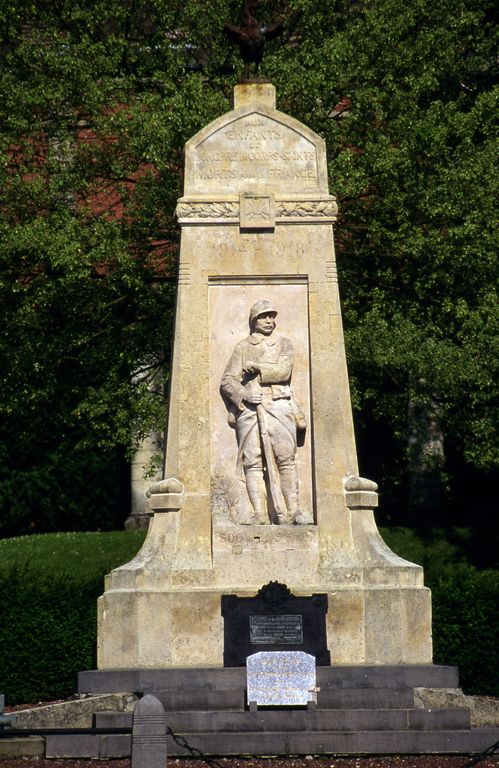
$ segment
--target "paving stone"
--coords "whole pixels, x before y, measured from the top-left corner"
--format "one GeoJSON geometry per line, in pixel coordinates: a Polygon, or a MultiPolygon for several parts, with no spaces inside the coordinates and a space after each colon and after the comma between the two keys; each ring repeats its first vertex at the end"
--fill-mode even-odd
{"type": "Polygon", "coordinates": [[[91,734],[48,734],[46,737],[46,757],[99,757],[99,736],[91,734]]]}
{"type": "Polygon", "coordinates": [[[33,736],[31,737],[11,737],[0,740],[0,758],[28,756],[43,756],[45,752],[45,739],[40,736],[33,736]]]}

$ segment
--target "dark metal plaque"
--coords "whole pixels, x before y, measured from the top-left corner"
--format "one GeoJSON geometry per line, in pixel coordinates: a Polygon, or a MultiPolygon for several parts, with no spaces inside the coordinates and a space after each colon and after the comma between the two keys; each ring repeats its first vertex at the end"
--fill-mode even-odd
{"type": "Polygon", "coordinates": [[[222,596],[221,602],[222,614],[224,618],[224,666],[245,666],[247,657],[252,654],[263,651],[302,651],[315,657],[317,665],[330,665],[330,654],[327,648],[326,626],[327,594],[314,594],[310,596],[293,596],[286,585],[275,582],[270,582],[261,588],[255,597],[239,597],[235,594],[222,596]]]}
{"type": "Polygon", "coordinates": [[[249,615],[250,641],[253,644],[261,644],[265,645],[280,644],[303,644],[303,619],[302,615],[279,615],[275,616],[261,615],[249,615]]]}

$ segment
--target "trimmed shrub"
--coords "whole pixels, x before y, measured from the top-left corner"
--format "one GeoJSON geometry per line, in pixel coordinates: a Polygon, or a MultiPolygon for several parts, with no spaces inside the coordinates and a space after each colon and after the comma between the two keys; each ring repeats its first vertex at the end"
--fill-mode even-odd
{"type": "Polygon", "coordinates": [[[26,569],[16,569],[0,576],[2,603],[0,610],[0,689],[10,704],[62,698],[74,693],[76,672],[95,666],[96,600],[103,590],[102,578],[93,577],[86,583],[75,583],[70,574],[55,573],[53,579],[43,578],[26,569]]]}
{"type": "Polygon", "coordinates": [[[23,703],[64,698],[74,693],[77,671],[95,668],[96,624],[96,601],[104,590],[104,575],[135,555],[144,539],[144,532],[115,531],[106,533],[57,533],[0,540],[0,685],[0,692],[4,693],[9,704],[23,703]]]}
{"type": "Polygon", "coordinates": [[[499,572],[495,570],[477,571],[473,566],[459,564],[455,566],[446,566],[429,586],[432,590],[434,641],[434,663],[459,666],[460,683],[465,693],[499,695],[499,648],[497,640],[499,636],[499,572]]]}

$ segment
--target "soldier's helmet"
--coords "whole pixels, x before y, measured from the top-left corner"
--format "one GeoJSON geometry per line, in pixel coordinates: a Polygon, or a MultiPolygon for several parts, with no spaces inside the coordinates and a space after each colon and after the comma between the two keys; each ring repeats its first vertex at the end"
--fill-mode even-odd
{"type": "Polygon", "coordinates": [[[254,322],[259,315],[270,314],[277,315],[277,310],[273,306],[271,302],[267,300],[259,300],[251,307],[249,317],[249,323],[251,328],[254,322]]]}

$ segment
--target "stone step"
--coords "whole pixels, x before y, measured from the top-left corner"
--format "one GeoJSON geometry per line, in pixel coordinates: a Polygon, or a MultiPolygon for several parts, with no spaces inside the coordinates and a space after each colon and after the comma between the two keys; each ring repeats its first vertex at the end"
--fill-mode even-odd
{"type": "MultiPolygon", "coordinates": [[[[182,734],[189,744],[198,748],[206,755],[215,754],[233,755],[240,754],[265,755],[280,754],[284,755],[303,754],[409,754],[452,753],[469,754],[482,752],[499,740],[499,729],[476,729],[467,731],[389,731],[347,732],[279,732],[263,733],[259,732],[211,734],[194,733],[182,734]]],[[[168,744],[168,754],[178,756],[188,754],[169,739],[168,744]]]]}
{"type": "Polygon", "coordinates": [[[0,759],[9,757],[30,756],[43,757],[45,745],[44,740],[41,736],[28,736],[24,737],[16,737],[0,738],[0,759]]]}
{"type": "Polygon", "coordinates": [[[397,689],[393,688],[333,688],[321,687],[317,695],[317,708],[322,709],[371,709],[412,708],[414,704],[414,694],[412,688],[397,689]]]}
{"type": "Polygon", "coordinates": [[[112,670],[91,670],[80,672],[78,676],[78,693],[103,692],[143,692],[154,693],[160,690],[178,690],[193,689],[198,691],[207,690],[233,690],[239,688],[244,689],[246,684],[246,668],[223,668],[195,667],[191,668],[112,670]]]}
{"type": "MultiPolygon", "coordinates": [[[[440,709],[377,709],[311,710],[261,709],[256,712],[243,711],[237,712],[192,711],[188,712],[167,712],[167,725],[176,733],[194,732],[198,733],[288,731],[306,730],[310,731],[405,730],[454,730],[470,728],[470,717],[468,709],[440,709]]],[[[100,728],[131,727],[133,715],[125,713],[95,713],[95,726],[100,728]]]]}
{"type": "MultiPolygon", "coordinates": [[[[414,695],[411,689],[398,690],[394,689],[321,689],[318,694],[317,709],[405,709],[412,708],[414,704],[414,695]]],[[[180,691],[155,691],[154,695],[161,701],[166,711],[194,711],[198,710],[231,711],[244,711],[246,707],[246,698],[245,691],[180,691]]]]}
{"type": "MultiPolygon", "coordinates": [[[[200,749],[205,755],[280,755],[327,754],[343,755],[356,754],[474,754],[483,752],[499,740],[499,728],[482,728],[467,730],[419,731],[313,732],[304,730],[293,732],[229,732],[213,734],[191,732],[182,734],[190,746],[200,749]]],[[[46,737],[46,757],[128,757],[131,750],[131,737],[126,735],[92,736],[53,736],[46,737]]],[[[172,738],[168,737],[168,756],[188,756],[188,752],[176,744],[172,738]]]]}
{"type": "Polygon", "coordinates": [[[155,691],[154,694],[162,703],[165,711],[200,710],[220,710],[224,711],[239,710],[244,710],[246,702],[245,689],[242,687],[235,689],[228,689],[222,690],[210,688],[172,689],[155,691]]]}
{"type": "MultiPolygon", "coordinates": [[[[199,691],[206,690],[231,691],[246,688],[246,667],[207,668],[192,668],[113,670],[92,670],[80,672],[78,676],[78,693],[143,692],[193,690],[199,691]]],[[[363,688],[404,689],[417,687],[440,688],[458,688],[458,672],[456,667],[426,664],[428,665],[371,665],[361,666],[339,665],[328,667],[317,667],[317,684],[321,689],[332,688],[363,688]]]]}
{"type": "Polygon", "coordinates": [[[105,729],[106,728],[111,729],[115,728],[132,727],[133,721],[133,713],[129,712],[107,711],[102,712],[95,712],[93,720],[93,727],[105,729]]]}
{"type": "Polygon", "coordinates": [[[356,666],[340,665],[329,667],[317,667],[317,685],[322,688],[381,688],[402,689],[426,686],[420,684],[420,680],[428,680],[429,687],[440,688],[458,687],[458,667],[427,664],[429,665],[370,665],[356,666]]]}
{"type": "MultiPolygon", "coordinates": [[[[317,702],[318,709],[372,709],[410,708],[414,706],[414,695],[412,689],[408,688],[401,689],[389,688],[361,688],[357,689],[321,688],[318,693],[317,702]]],[[[230,690],[205,689],[180,690],[174,689],[165,691],[161,690],[155,691],[154,695],[160,700],[166,711],[214,710],[221,711],[240,711],[245,709],[246,703],[246,694],[244,689],[230,690]]]]}
{"type": "MultiPolygon", "coordinates": [[[[374,688],[347,689],[329,688],[322,688],[318,693],[317,704],[318,709],[374,709],[410,708],[414,706],[414,695],[412,689],[374,688]]],[[[153,693],[162,703],[165,711],[190,711],[194,710],[241,711],[246,707],[246,694],[244,689],[232,690],[205,689],[198,690],[158,690],[153,693]]]]}
{"type": "Polygon", "coordinates": [[[433,710],[416,709],[408,710],[351,710],[260,710],[256,712],[168,712],[167,724],[175,732],[187,732],[208,733],[229,732],[312,731],[398,731],[415,729],[420,730],[453,730],[470,728],[470,719],[468,710],[449,709],[433,710]]]}
{"type": "Polygon", "coordinates": [[[88,734],[48,734],[45,738],[45,757],[50,758],[112,758],[131,757],[131,735],[123,734],[104,734],[100,735],[88,734]]]}

